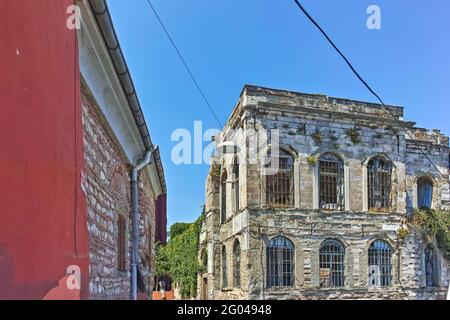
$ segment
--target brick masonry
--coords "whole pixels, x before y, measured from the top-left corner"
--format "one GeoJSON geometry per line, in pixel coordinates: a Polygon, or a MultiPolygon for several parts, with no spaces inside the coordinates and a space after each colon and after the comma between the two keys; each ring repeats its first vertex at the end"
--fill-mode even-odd
{"type": "MultiPolygon", "coordinates": [[[[82,185],[86,195],[87,203],[89,242],[89,275],[90,279],[89,288],[91,299],[121,299],[125,300],[130,298],[130,251],[131,241],[130,198],[130,177],[131,167],[124,155],[107,122],[102,115],[99,108],[87,87],[83,84],[81,89],[82,99],[82,118],[84,130],[84,140],[85,167],[82,185]],[[119,271],[117,257],[118,248],[117,243],[118,239],[117,220],[119,215],[125,217],[127,222],[126,237],[126,271],[119,271]]],[[[139,228],[141,241],[139,250],[140,254],[139,266],[147,292],[139,295],[151,296],[151,291],[153,287],[154,243],[155,228],[155,195],[152,189],[147,171],[142,170],[139,177],[139,203],[140,221],[139,228]]]]}

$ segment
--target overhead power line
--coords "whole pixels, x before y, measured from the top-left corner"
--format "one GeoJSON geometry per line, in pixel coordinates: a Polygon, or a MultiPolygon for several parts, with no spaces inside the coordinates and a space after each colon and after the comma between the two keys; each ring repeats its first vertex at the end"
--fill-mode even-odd
{"type": "Polygon", "coordinates": [[[294,0],[298,7],[304,14],[314,25],[318,29],[331,45],[335,50],[344,60],[350,69],[363,84],[377,99],[386,109],[390,115],[394,118],[398,125],[403,128],[411,140],[421,152],[437,171],[442,179],[442,174],[439,169],[424,151],[414,138],[414,136],[411,132],[410,129],[405,126],[404,125],[383,101],[380,97],[368,84],[356,70],[347,58],[335,44],[323,29],[308,12],[304,7],[298,0],[294,0]]]}
{"type": "Polygon", "coordinates": [[[223,126],[215,112],[212,106],[209,102],[195,77],[182,55],[164,24],[156,10],[152,4],[150,0],[146,0],[149,5],[154,13],[158,21],[172,45],[179,57],[184,66],[194,83],[200,94],[207,105],[213,116],[220,127],[223,130],[223,126]]]}

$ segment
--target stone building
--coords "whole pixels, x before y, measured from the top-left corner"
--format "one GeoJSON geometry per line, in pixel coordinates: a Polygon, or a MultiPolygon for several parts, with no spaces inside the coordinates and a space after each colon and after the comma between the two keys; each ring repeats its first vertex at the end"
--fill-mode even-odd
{"type": "Polygon", "coordinates": [[[200,238],[199,260],[205,267],[198,280],[198,299],[435,299],[444,297],[449,284],[450,269],[434,237],[409,223],[414,208],[423,206],[438,209],[450,209],[449,174],[449,139],[437,130],[430,131],[414,127],[415,123],[403,120],[403,108],[310,94],[263,88],[246,85],[223,131],[214,140],[233,142],[232,152],[224,149],[212,158],[210,172],[206,180],[206,215],[200,238]]]}
{"type": "Polygon", "coordinates": [[[132,169],[150,153],[149,163],[137,173],[138,201],[138,228],[136,253],[138,296],[144,299],[151,297],[153,289],[156,241],[165,242],[165,207],[166,187],[163,169],[158,149],[153,145],[139,101],[113,26],[106,2],[102,0],[80,1],[82,23],[79,34],[81,85],[81,104],[85,168],[82,186],[86,195],[89,242],[89,299],[130,299],[131,291],[133,234],[132,218],[132,169]]]}

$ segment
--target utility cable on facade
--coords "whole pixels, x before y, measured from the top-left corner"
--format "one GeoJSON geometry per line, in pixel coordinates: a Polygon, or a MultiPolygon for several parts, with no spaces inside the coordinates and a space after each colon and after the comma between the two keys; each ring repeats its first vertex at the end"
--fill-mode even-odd
{"type": "Polygon", "coordinates": [[[151,8],[155,15],[158,21],[172,45],[184,66],[194,83],[199,92],[212,114],[221,129],[223,129],[223,126],[215,112],[212,106],[209,102],[195,77],[192,72],[175,43],[170,34],[165,26],[156,10],[152,4],[150,0],[147,0],[147,2],[151,8]]]}
{"type": "Polygon", "coordinates": [[[442,174],[440,170],[423,150],[414,138],[414,136],[411,132],[410,129],[403,125],[403,124],[392,112],[385,104],[378,94],[374,91],[356,70],[347,58],[335,44],[324,30],[315,20],[298,0],[294,0],[298,7],[304,14],[314,25],[318,29],[331,45],[335,50],[344,60],[350,69],[363,84],[377,99],[386,109],[391,116],[392,116],[399,126],[403,128],[410,139],[425,157],[432,165],[437,171],[440,177],[443,178],[442,174]]]}

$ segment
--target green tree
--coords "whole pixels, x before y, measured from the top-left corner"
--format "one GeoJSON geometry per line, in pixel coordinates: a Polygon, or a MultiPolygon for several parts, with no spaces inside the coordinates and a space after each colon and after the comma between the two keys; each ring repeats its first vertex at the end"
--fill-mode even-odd
{"type": "Polygon", "coordinates": [[[199,237],[201,226],[203,219],[203,215],[193,223],[177,223],[172,226],[170,230],[170,239],[166,246],[158,245],[156,251],[156,272],[157,276],[170,276],[174,283],[178,284],[180,289],[180,293],[183,299],[195,297],[197,288],[197,276],[202,268],[199,263],[198,259],[199,237]]]}
{"type": "Polygon", "coordinates": [[[432,234],[435,235],[438,242],[438,244],[446,259],[450,260],[450,211],[434,210],[432,209],[422,208],[415,211],[414,218],[414,222],[432,234]]]}

